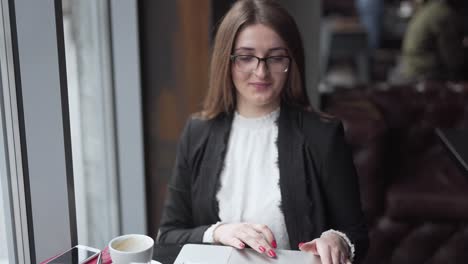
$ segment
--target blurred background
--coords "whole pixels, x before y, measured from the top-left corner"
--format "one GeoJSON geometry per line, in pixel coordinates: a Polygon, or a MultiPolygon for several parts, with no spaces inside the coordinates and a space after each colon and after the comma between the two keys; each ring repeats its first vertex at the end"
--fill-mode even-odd
{"type": "MultiPolygon", "coordinates": [[[[360,182],[362,204],[370,230],[371,244],[365,263],[465,263],[468,258],[468,175],[449,154],[435,133],[436,128],[468,131],[468,16],[463,1],[437,0],[282,0],[283,4],[295,18],[302,33],[306,51],[307,88],[309,99],[317,109],[332,114],[344,122],[347,139],[352,148],[360,182]]],[[[234,1],[218,0],[136,1],[134,10],[116,10],[113,1],[63,0],[61,5],[63,20],[63,34],[65,50],[78,243],[104,249],[110,238],[133,230],[156,237],[167,185],[175,158],[176,145],[183,126],[190,114],[199,110],[207,88],[210,53],[217,24],[234,1]],[[119,85],[131,72],[134,82],[123,91],[119,85]],[[132,12],[133,23],[114,24],[117,19],[128,16],[127,12],[132,12]],[[121,52],[116,46],[130,40],[131,53],[121,52]],[[126,37],[118,35],[119,30],[132,33],[126,37]],[[131,111],[121,105],[132,104],[131,111]]],[[[0,263],[8,263],[8,249],[4,203],[0,203],[0,263]]],[[[6,181],[0,181],[0,200],[6,181]]]]}

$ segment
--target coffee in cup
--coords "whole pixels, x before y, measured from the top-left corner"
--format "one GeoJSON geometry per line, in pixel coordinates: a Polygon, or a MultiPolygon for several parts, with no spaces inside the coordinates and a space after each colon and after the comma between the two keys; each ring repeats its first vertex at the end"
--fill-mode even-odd
{"type": "Polygon", "coordinates": [[[145,235],[135,234],[130,234],[113,238],[109,243],[109,250],[112,261],[115,264],[145,263],[150,263],[152,258],[153,248],[154,244],[154,240],[150,237],[145,235]]]}

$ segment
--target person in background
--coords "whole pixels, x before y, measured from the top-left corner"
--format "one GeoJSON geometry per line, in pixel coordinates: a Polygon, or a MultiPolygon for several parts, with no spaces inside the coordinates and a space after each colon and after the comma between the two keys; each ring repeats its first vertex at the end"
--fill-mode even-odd
{"type": "Polygon", "coordinates": [[[380,42],[382,23],[382,19],[384,8],[384,0],[356,0],[356,7],[361,23],[365,28],[367,32],[368,36],[369,47],[372,52],[379,48],[380,42]]]}
{"type": "Polygon", "coordinates": [[[466,9],[467,5],[466,0],[434,0],[428,1],[419,8],[410,22],[403,41],[401,62],[396,72],[392,78],[391,82],[410,82],[423,79],[440,80],[457,80],[466,78],[466,72],[464,72],[464,61],[466,54],[463,43],[464,35],[464,19],[467,15],[466,9]]]}
{"type": "Polygon", "coordinates": [[[361,207],[358,181],[350,149],[345,141],[343,125],[340,121],[323,115],[313,110],[307,98],[304,71],[304,53],[301,37],[295,21],[275,0],[240,0],[235,3],[220,23],[215,39],[211,62],[209,87],[202,111],[192,116],[186,124],[179,143],[174,171],[168,187],[168,193],[157,239],[158,243],[212,243],[231,246],[240,250],[250,247],[266,257],[276,258],[276,249],[297,249],[319,255],[324,264],[358,262],[365,256],[368,245],[368,233],[361,207]]]}

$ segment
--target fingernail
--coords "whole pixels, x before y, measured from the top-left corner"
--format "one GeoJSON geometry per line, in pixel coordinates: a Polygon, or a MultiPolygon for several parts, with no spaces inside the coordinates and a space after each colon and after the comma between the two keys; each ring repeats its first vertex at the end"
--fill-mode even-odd
{"type": "Polygon", "coordinates": [[[268,253],[268,255],[272,257],[276,257],[276,253],[272,250],[269,250],[268,253]]]}
{"type": "Polygon", "coordinates": [[[298,248],[301,248],[304,243],[305,242],[301,242],[298,244],[298,248]]]}
{"type": "Polygon", "coordinates": [[[244,243],[240,243],[239,245],[241,248],[245,248],[245,244],[244,243]]]}
{"type": "Polygon", "coordinates": [[[259,246],[259,249],[262,253],[265,252],[265,248],[263,246],[259,246]]]}
{"type": "Polygon", "coordinates": [[[277,248],[277,244],[276,240],[273,240],[272,243],[273,248],[277,248]]]}

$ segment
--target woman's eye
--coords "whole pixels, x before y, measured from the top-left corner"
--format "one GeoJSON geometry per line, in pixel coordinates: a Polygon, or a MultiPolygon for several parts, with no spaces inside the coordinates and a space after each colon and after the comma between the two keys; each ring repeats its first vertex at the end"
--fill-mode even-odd
{"type": "Polygon", "coordinates": [[[267,59],[270,60],[272,62],[277,63],[275,62],[280,62],[284,61],[284,58],[282,57],[271,57],[267,59]]]}
{"type": "Polygon", "coordinates": [[[251,56],[238,56],[237,59],[242,62],[249,62],[253,60],[255,58],[251,56]]]}

